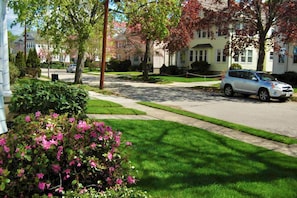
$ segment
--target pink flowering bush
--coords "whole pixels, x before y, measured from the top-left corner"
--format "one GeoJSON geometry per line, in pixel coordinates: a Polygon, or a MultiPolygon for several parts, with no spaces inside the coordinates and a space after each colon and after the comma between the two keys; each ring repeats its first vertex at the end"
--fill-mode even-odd
{"type": "Polygon", "coordinates": [[[121,146],[121,132],[114,131],[103,123],[89,120],[78,120],[75,118],[70,118],[66,115],[53,114],[44,116],[39,111],[37,113],[16,118],[14,126],[8,133],[0,136],[0,197],[29,197],[34,195],[51,197],[57,195],[64,195],[68,191],[77,191],[83,194],[90,188],[103,193],[106,189],[119,188],[135,183],[135,178],[129,173],[133,171],[129,162],[121,153],[124,148],[132,146],[129,142],[121,146]]]}

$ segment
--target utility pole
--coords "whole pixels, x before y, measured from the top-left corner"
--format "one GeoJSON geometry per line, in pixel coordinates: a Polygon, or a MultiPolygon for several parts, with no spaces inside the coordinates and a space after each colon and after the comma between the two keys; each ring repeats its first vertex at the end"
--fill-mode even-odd
{"type": "Polygon", "coordinates": [[[104,9],[104,23],[103,32],[102,49],[101,69],[100,74],[100,89],[104,89],[104,75],[106,64],[106,49],[107,31],[108,20],[109,4],[109,0],[105,0],[104,9]]]}

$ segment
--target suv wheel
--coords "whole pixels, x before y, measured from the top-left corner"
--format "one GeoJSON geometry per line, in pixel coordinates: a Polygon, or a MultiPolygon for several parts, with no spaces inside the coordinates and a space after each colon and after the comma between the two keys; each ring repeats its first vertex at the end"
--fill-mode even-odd
{"type": "Polygon", "coordinates": [[[231,85],[226,85],[224,88],[224,92],[225,96],[226,96],[230,97],[234,95],[234,93],[233,89],[231,85]]]}
{"type": "Polygon", "coordinates": [[[259,90],[259,94],[257,95],[259,95],[259,99],[262,101],[269,101],[270,99],[269,93],[268,93],[267,89],[262,88],[262,89],[259,90]]]}

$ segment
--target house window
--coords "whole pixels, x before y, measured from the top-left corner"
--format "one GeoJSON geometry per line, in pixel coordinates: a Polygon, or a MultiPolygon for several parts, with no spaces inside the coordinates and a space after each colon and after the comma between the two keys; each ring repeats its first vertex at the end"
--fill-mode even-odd
{"type": "Polygon", "coordinates": [[[240,52],[236,51],[235,50],[234,55],[233,57],[235,62],[238,62],[239,60],[239,53],[240,52]]]}
{"type": "Polygon", "coordinates": [[[297,46],[294,46],[293,49],[293,63],[297,63],[297,46]]]}
{"type": "Polygon", "coordinates": [[[216,58],[217,56],[217,62],[221,62],[221,50],[219,49],[217,49],[217,53],[216,58]]]}
{"type": "Polygon", "coordinates": [[[198,51],[195,51],[195,61],[198,61],[198,51]]]}
{"type": "Polygon", "coordinates": [[[269,59],[272,60],[274,59],[274,56],[273,58],[274,54],[273,52],[270,52],[270,56],[269,59]]]}
{"type": "Polygon", "coordinates": [[[207,61],[207,50],[204,50],[204,61],[207,61]]]}
{"type": "Polygon", "coordinates": [[[251,50],[246,51],[248,52],[247,56],[247,60],[250,64],[252,62],[253,58],[253,51],[251,50]]]}
{"type": "Polygon", "coordinates": [[[191,63],[193,60],[193,50],[190,50],[190,56],[189,59],[191,63]]]}
{"type": "Polygon", "coordinates": [[[225,62],[226,62],[227,58],[226,59],[226,55],[223,51],[222,61],[225,62]]]}
{"type": "Polygon", "coordinates": [[[199,52],[199,61],[202,61],[203,59],[203,51],[201,49],[199,52]]]}
{"type": "Polygon", "coordinates": [[[277,62],[281,63],[285,63],[285,59],[286,49],[285,48],[281,48],[279,54],[279,61],[277,62]]]}
{"type": "Polygon", "coordinates": [[[241,54],[241,62],[246,62],[246,50],[244,50],[241,54]]]}

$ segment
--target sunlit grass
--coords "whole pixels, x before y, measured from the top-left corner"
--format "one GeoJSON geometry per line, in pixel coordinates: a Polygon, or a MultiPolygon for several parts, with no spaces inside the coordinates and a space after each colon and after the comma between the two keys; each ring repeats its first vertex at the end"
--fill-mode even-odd
{"type": "Polygon", "coordinates": [[[96,99],[89,99],[87,103],[87,108],[86,113],[89,114],[112,114],[131,115],[145,115],[146,113],[135,109],[127,108],[126,108],[121,105],[120,104],[108,101],[96,99]]]}
{"type": "Polygon", "coordinates": [[[180,124],[175,122],[159,121],[123,120],[104,120],[105,123],[114,129],[122,132],[122,142],[129,141],[133,144],[132,149],[128,151],[128,157],[137,170],[137,187],[148,192],[153,197],[163,198],[164,197],[180,198],[213,197],[224,198],[235,197],[283,197],[290,198],[297,197],[297,159],[295,158],[244,143],[211,133],[205,130],[180,124]]]}

